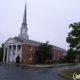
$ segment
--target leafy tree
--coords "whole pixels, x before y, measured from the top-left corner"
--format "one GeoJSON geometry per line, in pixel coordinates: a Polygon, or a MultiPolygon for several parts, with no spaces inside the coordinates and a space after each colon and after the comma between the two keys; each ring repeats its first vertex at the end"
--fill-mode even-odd
{"type": "Polygon", "coordinates": [[[16,63],[20,63],[20,56],[17,56],[16,59],[16,63]]]}
{"type": "Polygon", "coordinates": [[[67,53],[66,58],[68,62],[74,62],[74,60],[75,60],[77,55],[75,49],[74,51],[71,47],[71,49],[68,49],[67,53]]]}
{"type": "Polygon", "coordinates": [[[80,22],[76,23],[70,24],[69,28],[72,28],[71,32],[68,33],[68,37],[66,39],[67,43],[69,43],[69,47],[75,49],[75,50],[79,50],[80,52],[80,22]]]}
{"type": "Polygon", "coordinates": [[[39,46],[37,51],[36,52],[36,58],[38,62],[45,62],[45,60],[49,60],[48,61],[52,59],[53,58],[53,54],[52,49],[53,46],[48,44],[48,40],[46,43],[42,44],[39,46]]]}
{"type": "MultiPolygon", "coordinates": [[[[69,44],[70,50],[69,50],[68,49],[69,55],[71,55],[75,57],[75,55],[78,56],[76,55],[80,55],[80,22],[78,22],[76,23],[70,24],[69,28],[73,29],[71,30],[72,31],[68,33],[68,37],[66,39],[67,43],[69,44]],[[71,50],[72,48],[73,50],[74,51],[70,53],[69,51],[72,51],[71,50]],[[73,54],[72,55],[72,53],[73,53],[73,54]]],[[[71,58],[73,59],[72,56],[71,58]]]]}

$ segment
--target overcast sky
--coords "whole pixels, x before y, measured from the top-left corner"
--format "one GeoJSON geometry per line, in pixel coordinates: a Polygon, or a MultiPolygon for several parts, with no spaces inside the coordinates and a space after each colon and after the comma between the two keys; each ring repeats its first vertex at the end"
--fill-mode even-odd
{"type": "MultiPolygon", "coordinates": [[[[69,25],[70,23],[79,22],[80,20],[80,0],[27,0],[27,17],[28,31],[29,39],[30,39],[38,41],[43,42],[49,41],[50,43],[51,44],[61,47],[67,50],[68,48],[68,44],[66,42],[66,37],[68,36],[68,32],[70,32],[71,28],[70,30],[69,25]]],[[[20,32],[20,28],[22,23],[24,10],[25,2],[25,0],[0,0],[0,44],[1,44],[6,41],[9,37],[13,37],[18,36],[20,32]]]]}

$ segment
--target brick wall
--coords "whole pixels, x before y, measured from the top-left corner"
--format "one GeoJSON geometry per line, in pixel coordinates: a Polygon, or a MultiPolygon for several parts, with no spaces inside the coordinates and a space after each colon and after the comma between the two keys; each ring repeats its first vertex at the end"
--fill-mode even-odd
{"type": "Polygon", "coordinates": [[[54,60],[56,60],[56,61],[60,59],[61,55],[65,52],[64,51],[53,49],[54,54],[55,58],[54,60]]]}
{"type": "MultiPolygon", "coordinates": [[[[36,47],[35,45],[31,45],[32,46],[32,50],[29,49],[30,45],[30,44],[23,44],[22,49],[22,63],[27,63],[25,64],[31,63],[35,63],[35,59],[36,47]],[[32,60],[29,60],[29,55],[32,55],[32,60]]],[[[55,59],[52,60],[59,60],[61,55],[62,55],[64,51],[53,49],[53,51],[55,54],[55,59]],[[59,57],[58,55],[59,53],[59,57]]]]}
{"type": "Polygon", "coordinates": [[[30,46],[32,46],[32,50],[29,49],[30,45],[28,44],[23,44],[22,49],[22,62],[25,63],[34,63],[35,62],[35,58],[36,46],[32,45],[30,46]],[[32,60],[29,60],[29,55],[32,55],[32,60]]]}

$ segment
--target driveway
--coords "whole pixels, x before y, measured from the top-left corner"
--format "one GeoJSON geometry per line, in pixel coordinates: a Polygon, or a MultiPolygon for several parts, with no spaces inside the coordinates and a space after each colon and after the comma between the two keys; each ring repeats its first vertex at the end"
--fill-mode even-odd
{"type": "Polygon", "coordinates": [[[34,67],[36,68],[32,67],[20,66],[13,65],[15,64],[10,64],[0,63],[0,80],[65,80],[65,79],[58,75],[58,72],[62,70],[67,69],[73,68],[80,67],[80,64],[69,66],[54,67],[46,68],[38,68],[34,67]]]}

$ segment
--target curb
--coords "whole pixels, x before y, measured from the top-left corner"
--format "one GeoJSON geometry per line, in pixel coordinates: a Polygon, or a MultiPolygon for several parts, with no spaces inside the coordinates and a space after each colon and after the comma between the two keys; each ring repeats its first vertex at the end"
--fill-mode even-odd
{"type": "Polygon", "coordinates": [[[67,76],[63,74],[62,75],[60,71],[58,74],[63,77],[67,79],[68,80],[75,80],[73,79],[72,78],[67,76]]]}
{"type": "MultiPolygon", "coordinates": [[[[63,77],[69,80],[74,80],[74,79],[61,73],[61,70],[58,74],[63,77]]],[[[73,69],[75,68],[70,68],[73,69]]],[[[71,69],[66,69],[69,70],[71,69]]],[[[64,71],[63,69],[62,71],[64,71]]]]}
{"type": "Polygon", "coordinates": [[[56,67],[60,66],[58,67],[63,66],[73,65],[78,64],[80,63],[75,63],[63,64],[53,65],[49,66],[51,65],[47,66],[39,65],[31,65],[23,64],[13,63],[3,62],[1,63],[12,64],[24,66],[34,67],[43,68],[47,68],[56,67]]]}
{"type": "Polygon", "coordinates": [[[70,63],[68,64],[63,64],[55,65],[47,66],[35,65],[28,65],[26,66],[35,67],[44,67],[48,68],[55,67],[66,66],[78,64],[80,63],[70,63]]]}
{"type": "Polygon", "coordinates": [[[25,66],[29,66],[25,64],[13,63],[7,62],[3,62],[1,63],[9,64],[20,65],[25,66]]]}

